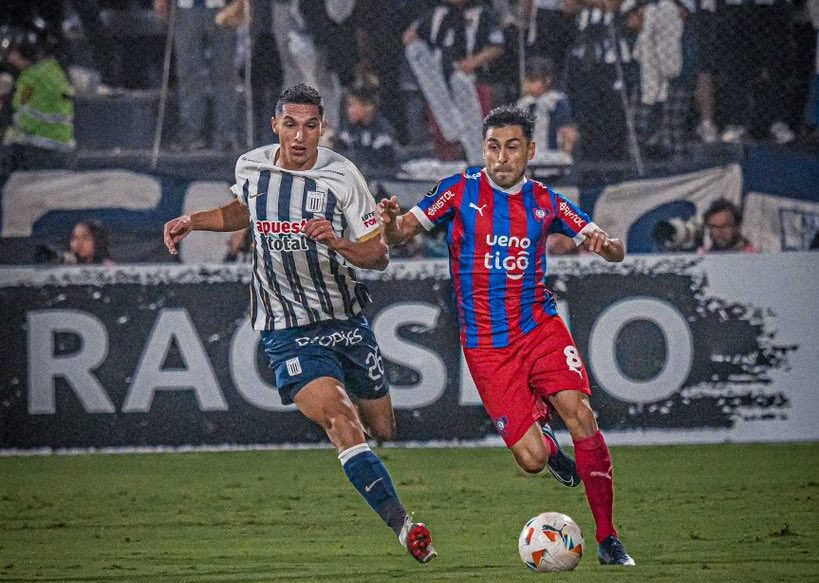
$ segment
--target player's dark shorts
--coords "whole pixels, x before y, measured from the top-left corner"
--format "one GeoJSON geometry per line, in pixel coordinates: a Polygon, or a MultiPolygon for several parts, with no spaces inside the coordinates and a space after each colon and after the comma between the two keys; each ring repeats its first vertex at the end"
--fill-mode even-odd
{"type": "Polygon", "coordinates": [[[320,377],[331,377],[342,382],[350,395],[363,400],[380,398],[388,394],[388,387],[384,373],[382,357],[373,333],[364,317],[353,320],[328,320],[305,326],[285,330],[261,331],[262,344],[270,362],[270,367],[275,370],[276,383],[283,404],[291,404],[297,392],[310,382],[320,377]]]}
{"type": "Polygon", "coordinates": [[[521,439],[534,422],[549,416],[548,398],[555,393],[565,390],[574,390],[590,395],[589,382],[586,369],[571,335],[560,316],[554,316],[537,325],[533,330],[503,348],[464,348],[464,356],[484,406],[507,446],[511,447],[521,439]]]}

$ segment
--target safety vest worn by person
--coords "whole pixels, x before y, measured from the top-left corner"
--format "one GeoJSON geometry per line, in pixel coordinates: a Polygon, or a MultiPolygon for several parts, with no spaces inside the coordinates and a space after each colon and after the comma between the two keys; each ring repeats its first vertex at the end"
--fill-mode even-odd
{"type": "Polygon", "coordinates": [[[32,65],[20,73],[17,79],[12,104],[14,112],[12,125],[7,128],[3,141],[5,145],[17,144],[33,146],[58,151],[69,151],[75,148],[73,119],[74,115],[73,90],[62,67],[52,58],[47,58],[32,65]]]}

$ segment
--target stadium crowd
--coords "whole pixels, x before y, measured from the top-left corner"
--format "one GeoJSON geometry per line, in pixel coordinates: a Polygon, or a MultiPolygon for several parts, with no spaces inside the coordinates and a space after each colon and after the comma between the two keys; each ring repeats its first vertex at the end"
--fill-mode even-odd
{"type": "MultiPolygon", "coordinates": [[[[324,142],[355,162],[367,176],[396,172],[402,162],[416,158],[475,162],[467,140],[453,129],[438,105],[456,103],[468,125],[497,105],[515,103],[539,116],[535,135],[541,161],[560,165],[628,162],[637,159],[684,160],[693,147],[754,141],[816,149],[819,139],[819,74],[815,68],[819,5],[815,0],[46,0],[11,0],[0,7],[3,81],[0,85],[0,126],[5,127],[3,170],[71,166],[74,137],[72,100],[161,88],[164,64],[169,65],[172,107],[164,147],[173,152],[239,152],[274,140],[268,118],[280,89],[302,81],[317,87],[325,98],[330,129],[324,142]],[[39,102],[22,100],[21,78],[37,76],[42,87],[59,86],[55,95],[39,102]],[[163,48],[170,33],[174,57],[163,64],[163,48]],[[418,71],[430,71],[430,62],[441,74],[417,75],[418,71]]],[[[441,253],[440,240],[408,252],[422,257],[441,253]]],[[[236,256],[239,238],[227,255],[236,256]]]]}

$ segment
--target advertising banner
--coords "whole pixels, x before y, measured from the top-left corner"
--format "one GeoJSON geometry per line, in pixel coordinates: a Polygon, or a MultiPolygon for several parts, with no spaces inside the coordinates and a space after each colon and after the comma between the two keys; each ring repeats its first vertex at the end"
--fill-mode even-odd
{"type": "MultiPolygon", "coordinates": [[[[0,340],[0,450],[131,447],[313,444],[326,441],[322,431],[290,406],[282,407],[257,336],[247,320],[249,266],[141,266],[113,268],[0,269],[0,305],[4,320],[0,340]]],[[[819,254],[794,253],[773,255],[643,256],[614,265],[588,257],[551,260],[549,282],[591,376],[593,409],[612,443],[819,440],[819,289],[819,254]]],[[[385,273],[363,272],[375,301],[367,312],[383,353],[401,440],[410,443],[501,443],[484,412],[461,355],[446,261],[393,262],[385,273]]]]}

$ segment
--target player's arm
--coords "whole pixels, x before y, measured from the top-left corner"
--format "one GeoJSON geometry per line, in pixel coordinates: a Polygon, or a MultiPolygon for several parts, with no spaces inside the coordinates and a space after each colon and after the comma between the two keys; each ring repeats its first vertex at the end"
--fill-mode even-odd
{"type": "Polygon", "coordinates": [[[377,205],[377,214],[380,222],[383,228],[383,237],[387,244],[391,246],[400,246],[405,244],[423,231],[423,227],[418,219],[411,212],[399,215],[400,208],[397,201],[397,197],[394,196],[389,199],[383,199],[377,205]]]}
{"type": "Polygon", "coordinates": [[[164,243],[172,255],[177,255],[178,251],[176,245],[191,232],[195,230],[229,232],[240,230],[248,226],[249,220],[248,208],[238,199],[226,205],[215,209],[195,213],[191,215],[183,215],[167,222],[164,226],[164,243]]]}
{"type": "Polygon", "coordinates": [[[625,256],[625,250],[622,241],[617,238],[611,238],[602,230],[597,227],[596,229],[586,233],[586,237],[582,244],[585,249],[597,254],[610,262],[619,262],[623,260],[625,256]]]}
{"type": "Polygon", "coordinates": [[[386,268],[389,262],[389,251],[387,246],[379,235],[380,230],[372,231],[363,239],[356,241],[351,241],[345,238],[338,237],[330,221],[325,218],[315,218],[308,220],[302,231],[302,234],[324,245],[340,254],[347,261],[358,268],[382,271],[386,268]]]}

